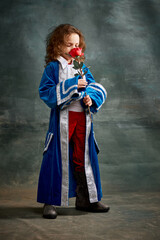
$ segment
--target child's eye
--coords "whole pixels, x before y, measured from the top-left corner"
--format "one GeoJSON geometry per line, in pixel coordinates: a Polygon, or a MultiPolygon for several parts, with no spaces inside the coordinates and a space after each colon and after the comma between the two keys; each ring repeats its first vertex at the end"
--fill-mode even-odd
{"type": "Polygon", "coordinates": [[[67,47],[70,47],[72,45],[70,44],[66,44],[67,47]]]}

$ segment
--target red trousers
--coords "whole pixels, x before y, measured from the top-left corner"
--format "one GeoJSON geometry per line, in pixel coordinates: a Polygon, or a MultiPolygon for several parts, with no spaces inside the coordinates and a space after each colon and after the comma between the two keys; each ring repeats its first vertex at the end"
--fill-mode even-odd
{"type": "Polygon", "coordinates": [[[69,142],[72,141],[73,143],[73,162],[75,167],[75,171],[84,171],[84,161],[85,143],[86,126],[86,122],[85,113],[83,112],[77,112],[69,111],[69,142]]]}

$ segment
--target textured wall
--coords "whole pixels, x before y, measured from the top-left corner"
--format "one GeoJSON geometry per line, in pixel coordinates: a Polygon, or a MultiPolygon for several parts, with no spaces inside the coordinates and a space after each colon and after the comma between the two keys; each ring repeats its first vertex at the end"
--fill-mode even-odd
{"type": "Polygon", "coordinates": [[[69,23],[73,24],[82,30],[85,36],[87,44],[86,59],[86,64],[91,66],[91,70],[97,82],[103,84],[108,93],[108,100],[100,111],[94,118],[95,132],[101,151],[99,158],[104,193],[111,191],[159,190],[160,177],[159,173],[160,165],[159,149],[160,141],[160,87],[159,78],[160,68],[159,64],[160,56],[160,5],[159,0],[98,0],[79,1],[73,0],[68,1],[62,0],[13,0],[2,0],[0,4],[0,21],[1,27],[0,50],[1,56],[0,61],[1,67],[0,72],[1,76],[0,81],[0,119],[1,135],[0,146],[1,150],[0,169],[0,184],[37,184],[39,170],[41,163],[44,140],[48,125],[49,115],[49,108],[39,99],[38,88],[43,70],[45,51],[45,37],[52,28],[62,23],[69,23]]]}

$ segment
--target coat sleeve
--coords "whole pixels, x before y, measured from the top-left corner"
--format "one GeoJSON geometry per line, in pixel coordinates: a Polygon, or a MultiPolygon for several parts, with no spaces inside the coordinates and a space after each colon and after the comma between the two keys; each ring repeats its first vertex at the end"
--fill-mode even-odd
{"type": "Polygon", "coordinates": [[[39,94],[41,99],[51,108],[55,108],[57,105],[56,88],[56,81],[53,66],[50,64],[48,64],[45,69],[43,74],[42,77],[39,88],[39,94]]]}
{"type": "Polygon", "coordinates": [[[80,100],[83,96],[83,93],[78,91],[78,79],[80,78],[79,74],[78,76],[71,78],[65,80],[57,84],[56,92],[57,96],[57,105],[60,106],[61,109],[68,106],[70,104],[74,101],[80,100]]]}
{"type": "MultiPolygon", "coordinates": [[[[90,107],[90,111],[93,113],[99,112],[98,111],[101,107],[105,101],[107,97],[107,93],[104,87],[100,84],[95,82],[95,81],[89,69],[85,67],[86,75],[86,79],[88,83],[88,86],[86,88],[86,94],[89,95],[93,102],[92,106],[90,107]]],[[[81,103],[82,104],[85,109],[86,107],[83,102],[82,100],[81,103]]]]}
{"type": "Polygon", "coordinates": [[[67,79],[64,81],[57,84],[56,85],[55,71],[56,71],[53,64],[51,63],[49,63],[46,67],[42,76],[42,77],[39,88],[39,93],[40,97],[50,108],[54,108],[58,106],[62,109],[63,108],[68,105],[73,101],[82,98],[82,94],[78,92],[78,79],[80,76],[75,77],[73,78],[67,79]]]}
{"type": "Polygon", "coordinates": [[[90,106],[90,110],[93,114],[94,113],[98,112],[100,108],[101,108],[107,97],[107,93],[105,89],[101,84],[94,82],[92,83],[90,83],[86,89],[87,96],[88,94],[92,100],[93,103],[91,107],[90,106]]]}

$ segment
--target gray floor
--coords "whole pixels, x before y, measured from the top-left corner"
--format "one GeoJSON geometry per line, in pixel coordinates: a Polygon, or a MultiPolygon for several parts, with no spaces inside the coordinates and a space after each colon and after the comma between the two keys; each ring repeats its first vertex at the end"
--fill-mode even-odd
{"type": "Polygon", "coordinates": [[[74,199],[70,199],[70,208],[58,208],[58,217],[54,220],[42,219],[42,207],[43,205],[36,203],[36,188],[22,188],[2,188],[0,192],[0,239],[3,240],[23,239],[36,240],[44,239],[69,240],[107,240],[138,240],[142,239],[147,240],[156,240],[160,239],[160,193],[156,192],[136,193],[128,193],[128,192],[109,194],[103,197],[103,202],[111,206],[110,212],[101,214],[87,213],[75,210],[74,205],[74,199]]]}

